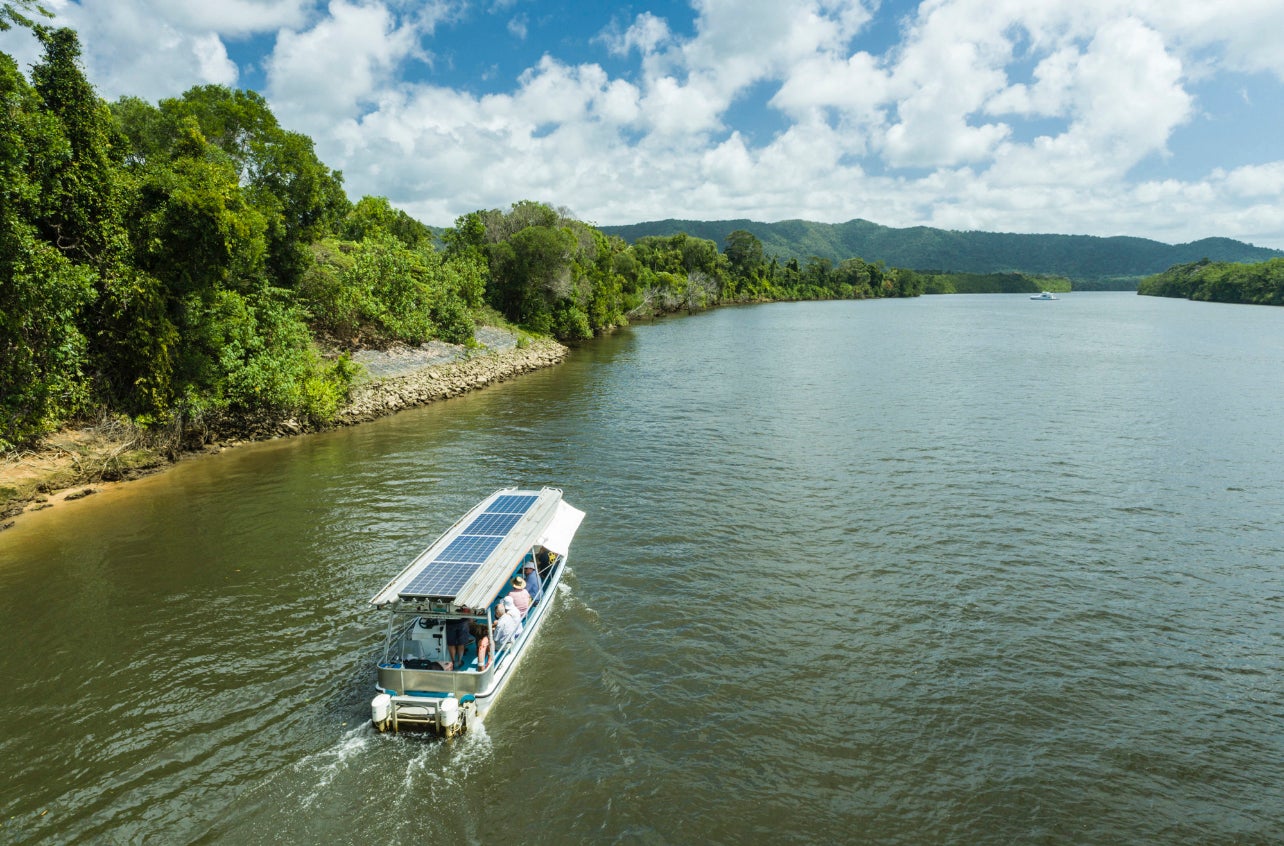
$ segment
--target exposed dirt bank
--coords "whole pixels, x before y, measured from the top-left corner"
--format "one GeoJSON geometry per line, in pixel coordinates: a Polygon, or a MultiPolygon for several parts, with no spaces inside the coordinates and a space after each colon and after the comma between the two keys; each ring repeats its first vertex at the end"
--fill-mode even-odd
{"type": "MultiPolygon", "coordinates": [[[[153,473],[190,454],[217,452],[241,443],[306,434],[310,428],[296,420],[239,421],[235,427],[203,427],[199,433],[184,433],[182,450],[115,420],[80,429],[66,429],[46,439],[36,450],[6,454],[0,464],[0,531],[11,526],[18,515],[89,495],[105,487],[153,473]]],[[[383,351],[360,351],[352,357],[366,368],[364,377],[352,388],[348,405],[342,409],[332,427],[361,423],[405,409],[454,396],[563,361],[568,348],[548,339],[519,345],[515,333],[488,327],[478,329],[475,337],[480,346],[474,349],[434,341],[417,347],[396,347],[383,351]]]]}

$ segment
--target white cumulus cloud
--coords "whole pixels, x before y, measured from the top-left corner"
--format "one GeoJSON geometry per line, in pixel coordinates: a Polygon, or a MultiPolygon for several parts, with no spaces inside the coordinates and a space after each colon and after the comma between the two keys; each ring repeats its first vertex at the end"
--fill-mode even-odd
{"type": "MultiPolygon", "coordinates": [[[[1039,0],[925,0],[918,4],[851,0],[692,0],[688,17],[671,19],[646,5],[577,9],[577,15],[600,15],[599,31],[571,54],[565,41],[548,40],[538,5],[457,0],[49,0],[60,21],[80,31],[86,68],[104,98],[129,94],[155,100],[207,82],[234,86],[247,74],[232,61],[248,43],[272,45],[252,62],[266,74],[265,95],[284,126],[312,135],[326,163],[343,171],[351,194],[380,194],[429,223],[443,224],[468,211],[532,198],[566,206],[601,224],[667,217],[846,220],[858,216],[889,225],[1146,235],[1177,241],[1219,234],[1284,248],[1284,158],[1193,147],[1191,133],[1209,114],[1245,114],[1276,127],[1284,110],[1284,51],[1278,50],[1284,7],[1278,0],[1039,0]],[[529,65],[505,86],[489,71],[473,85],[454,89],[432,73],[434,57],[458,55],[461,28],[482,19],[492,20],[508,41],[537,47],[529,65]],[[1233,91],[1235,110],[1199,100],[1233,91]],[[1164,162],[1164,179],[1139,178],[1155,162],[1164,162]],[[1251,85],[1252,102],[1238,96],[1251,85]]],[[[0,34],[0,48],[28,64],[40,54],[28,33],[0,34]]]]}

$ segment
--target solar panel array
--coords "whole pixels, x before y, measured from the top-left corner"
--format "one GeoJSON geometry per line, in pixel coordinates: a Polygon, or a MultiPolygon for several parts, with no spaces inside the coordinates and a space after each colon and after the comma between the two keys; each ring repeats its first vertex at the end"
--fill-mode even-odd
{"type": "Polygon", "coordinates": [[[453,598],[487,559],[537,499],[538,495],[505,495],[498,497],[433,559],[427,563],[399,593],[402,598],[428,597],[453,598]]]}

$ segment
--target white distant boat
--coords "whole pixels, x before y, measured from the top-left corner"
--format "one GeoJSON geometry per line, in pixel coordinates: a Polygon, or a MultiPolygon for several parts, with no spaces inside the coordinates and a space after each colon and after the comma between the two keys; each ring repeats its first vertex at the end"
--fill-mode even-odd
{"type": "Polygon", "coordinates": [[[469,724],[481,719],[504,687],[550,609],[566,565],[571,540],[585,515],[562,500],[562,491],[546,487],[540,490],[503,489],[489,496],[462,517],[369,601],[375,607],[389,612],[388,629],[378,667],[377,694],[371,702],[372,722],[379,731],[415,729],[431,731],[448,738],[465,731],[469,724]],[[541,577],[541,591],[524,615],[520,634],[481,668],[473,641],[457,664],[451,661],[447,640],[447,625],[464,621],[486,629],[494,643],[495,610],[509,590],[513,578],[533,566],[541,577]]]}
{"type": "Polygon", "coordinates": [[[1052,292],[1044,291],[1037,295],[1031,295],[1029,299],[1036,300],[1056,300],[1058,299],[1052,292]]]}

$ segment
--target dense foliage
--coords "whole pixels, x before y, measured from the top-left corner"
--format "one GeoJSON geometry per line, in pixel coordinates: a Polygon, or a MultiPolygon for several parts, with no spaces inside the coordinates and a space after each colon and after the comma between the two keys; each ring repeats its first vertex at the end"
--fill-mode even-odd
{"type": "Polygon", "coordinates": [[[939,271],[920,271],[924,286],[924,293],[934,294],[983,293],[1035,293],[1043,291],[1058,292],[1068,292],[1072,290],[1071,281],[1063,277],[1033,276],[1016,273],[996,273],[984,274],[962,273],[947,273],[939,271]]]}
{"type": "MultiPolygon", "coordinates": [[[[376,197],[350,203],[340,176],[317,159],[310,138],[282,129],[259,94],[207,85],[153,105],[128,97],[109,105],[99,99],[83,74],[75,32],[32,25],[45,53],[25,80],[10,56],[0,54],[0,380],[0,448],[27,443],[76,416],[122,413],[147,426],[254,417],[322,422],[332,417],[345,397],[355,369],[337,350],[357,344],[437,338],[472,341],[472,311],[483,303],[484,280],[475,262],[449,262],[433,247],[431,230],[376,197]],[[328,356],[314,339],[327,340],[328,356]]],[[[18,4],[0,23],[32,24],[13,10],[39,11],[37,4],[18,4]]]]}
{"type": "Polygon", "coordinates": [[[1138,294],[1230,303],[1284,305],[1284,259],[1279,258],[1253,264],[1214,262],[1207,259],[1173,267],[1161,273],[1142,280],[1138,289],[1138,294]]]}
{"type": "Polygon", "coordinates": [[[744,301],[915,296],[924,288],[919,275],[854,258],[774,259],[748,230],[731,231],[719,242],[682,233],[642,238],[631,245],[560,210],[532,201],[463,216],[440,236],[378,196],[349,202],[341,176],[318,159],[310,138],[281,128],[261,95],[205,85],[154,105],[129,96],[109,105],[98,98],[83,73],[77,35],[33,22],[43,11],[34,0],[0,3],[0,28],[30,25],[45,49],[27,80],[10,57],[0,53],[0,367],[0,450],[32,442],[60,425],[81,417],[124,414],[139,425],[182,433],[250,420],[298,420],[317,426],[334,417],[356,373],[344,350],[436,339],[471,345],[477,320],[506,319],[530,331],[574,342],[640,317],[744,301]]]}
{"type": "Polygon", "coordinates": [[[1137,278],[1204,257],[1222,261],[1255,262],[1284,256],[1282,251],[1256,247],[1226,238],[1209,238],[1187,244],[1171,245],[1143,238],[1045,234],[1023,234],[944,230],[927,227],[891,228],[860,219],[833,225],[799,220],[763,223],[740,219],[717,221],[668,220],[602,228],[631,242],[642,237],[682,232],[722,242],[735,230],[747,231],[759,238],[768,254],[784,261],[816,256],[837,262],[848,256],[861,256],[894,266],[920,269],[940,268],[947,272],[983,274],[1016,272],[1072,278],[1075,289],[1134,289],[1137,278]]]}
{"type": "Polygon", "coordinates": [[[918,275],[853,258],[837,264],[815,257],[806,263],[769,261],[758,238],[743,230],[728,234],[723,252],[716,242],[683,234],[639,238],[632,246],[570,216],[569,212],[529,201],[515,203],[509,211],[481,211],[462,216],[444,236],[449,259],[475,258],[486,266],[488,304],[513,321],[536,331],[571,341],[585,339],[632,319],[682,310],[693,311],[731,302],[908,296],[922,293],[918,275]]]}

